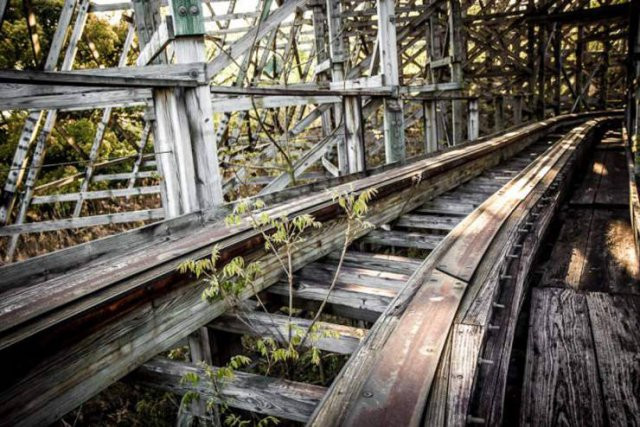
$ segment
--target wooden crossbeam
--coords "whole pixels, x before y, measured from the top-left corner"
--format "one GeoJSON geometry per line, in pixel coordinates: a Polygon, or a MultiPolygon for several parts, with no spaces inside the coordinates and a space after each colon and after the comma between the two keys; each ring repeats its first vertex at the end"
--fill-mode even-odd
{"type": "Polygon", "coordinates": [[[217,395],[207,381],[203,370],[191,364],[171,361],[165,359],[157,358],[148,362],[131,375],[128,379],[138,383],[183,395],[189,391],[197,391],[203,400],[213,399],[218,402],[222,399],[224,403],[232,407],[305,423],[326,391],[324,387],[235,371],[232,379],[226,380],[224,385],[221,389],[221,395],[217,395]],[[188,373],[195,373],[200,379],[197,385],[187,384],[181,380],[188,373]]]}
{"type": "MultiPolygon", "coordinates": [[[[288,316],[258,312],[251,312],[237,316],[229,314],[221,316],[209,325],[213,329],[222,331],[261,337],[269,336],[282,343],[288,343],[289,326],[293,324],[297,330],[307,330],[311,324],[311,320],[293,317],[290,321],[288,316]]],[[[307,340],[307,344],[321,350],[341,354],[351,354],[358,345],[367,332],[363,329],[324,322],[317,322],[317,331],[307,340]]]]}

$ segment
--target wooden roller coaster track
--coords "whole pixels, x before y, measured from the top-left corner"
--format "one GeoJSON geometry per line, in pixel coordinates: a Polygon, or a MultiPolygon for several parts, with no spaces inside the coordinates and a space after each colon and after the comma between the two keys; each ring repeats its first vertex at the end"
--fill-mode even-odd
{"type": "MultiPolygon", "coordinates": [[[[512,338],[524,281],[535,251],[562,196],[574,164],[597,133],[621,118],[612,112],[565,115],[527,125],[397,166],[291,189],[264,198],[272,215],[309,213],[324,224],[321,231],[311,231],[293,258],[296,275],[295,304],[315,308],[326,296],[346,227],[342,211],[325,188],[358,192],[376,189],[366,220],[381,228],[360,231],[359,240],[369,245],[418,248],[431,251],[424,260],[349,250],[337,285],[328,299],[333,314],[375,323],[370,330],[327,323],[320,326],[336,333],[318,343],[319,349],[352,356],[329,388],[240,372],[223,391],[230,406],[317,425],[418,425],[424,417],[434,422],[465,423],[472,404],[477,418],[490,423],[500,420],[509,351],[503,349],[512,338]]],[[[201,291],[192,278],[176,270],[181,261],[206,257],[218,245],[222,264],[239,254],[263,267],[254,289],[277,298],[287,293],[276,258],[264,249],[263,236],[247,224],[226,227],[221,219],[232,209],[228,206],[168,220],[125,233],[0,268],[0,359],[3,379],[0,391],[0,425],[29,425],[51,423],[114,382],[132,373],[128,378],[182,393],[189,389],[179,379],[197,366],[155,358],[204,326],[231,333],[276,336],[287,320],[252,313],[253,330],[225,314],[229,307],[222,302],[209,305],[201,300],[201,291]]],[[[240,299],[252,299],[254,291],[245,290],[240,299]]],[[[294,319],[301,327],[310,321],[294,319]]]]}

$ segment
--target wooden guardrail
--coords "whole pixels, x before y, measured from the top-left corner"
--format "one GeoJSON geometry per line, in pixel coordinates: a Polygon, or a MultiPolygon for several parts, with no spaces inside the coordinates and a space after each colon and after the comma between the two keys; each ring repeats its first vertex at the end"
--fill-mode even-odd
{"type": "MultiPolygon", "coordinates": [[[[160,224],[146,229],[148,235],[132,234],[106,239],[95,253],[100,255],[92,262],[81,262],[55,254],[39,257],[38,262],[49,265],[49,258],[67,266],[58,270],[60,274],[47,277],[45,268],[37,276],[24,276],[19,271],[20,263],[0,270],[2,296],[0,304],[0,359],[3,379],[0,392],[0,424],[41,424],[53,421],[160,352],[172,346],[222,313],[226,308],[223,303],[208,305],[200,299],[200,290],[190,278],[177,272],[176,268],[182,261],[209,256],[212,246],[219,245],[222,263],[240,254],[249,260],[260,260],[264,274],[255,289],[260,290],[276,282],[282,273],[275,257],[265,253],[261,235],[247,225],[226,228],[220,222],[200,223],[196,222],[192,228],[185,222],[185,229],[174,236],[160,224]]],[[[337,187],[336,191],[352,189],[355,193],[373,188],[377,190],[367,220],[375,224],[387,223],[433,197],[470,179],[517,152],[543,135],[564,126],[573,125],[600,114],[563,116],[527,126],[488,141],[467,146],[337,187]]],[[[333,251],[342,243],[345,225],[341,218],[341,210],[330,194],[324,192],[302,196],[269,209],[270,215],[310,213],[325,224],[321,232],[311,233],[293,260],[296,269],[333,251]]],[[[81,248],[64,252],[66,257],[83,252],[81,248]]],[[[253,294],[247,290],[240,298],[248,298],[253,294]]]]}

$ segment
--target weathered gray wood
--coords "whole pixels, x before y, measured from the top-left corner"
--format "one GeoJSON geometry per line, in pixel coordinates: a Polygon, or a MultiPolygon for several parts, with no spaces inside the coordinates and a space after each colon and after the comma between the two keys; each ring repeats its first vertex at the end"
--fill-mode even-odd
{"type": "MultiPolygon", "coordinates": [[[[313,385],[235,371],[233,378],[226,380],[221,390],[222,398],[226,404],[232,407],[291,420],[305,422],[324,394],[326,388],[313,385]]],[[[131,375],[129,379],[138,383],[158,388],[180,394],[184,394],[189,391],[197,391],[203,400],[213,399],[217,402],[220,397],[213,392],[202,369],[193,365],[157,358],[148,362],[131,375]],[[201,379],[196,386],[185,384],[180,380],[188,373],[196,373],[201,379]]]]}
{"type": "Polygon", "coordinates": [[[453,327],[452,334],[452,343],[451,354],[460,355],[463,357],[452,357],[450,362],[448,375],[449,377],[447,393],[447,416],[446,425],[465,425],[467,420],[467,412],[469,404],[469,397],[474,379],[474,373],[477,365],[479,356],[476,350],[484,336],[484,331],[482,327],[475,325],[469,325],[461,324],[453,327]]]}
{"type": "MultiPolygon", "coordinates": [[[[343,265],[348,266],[352,266],[362,268],[368,268],[402,274],[410,276],[420,264],[420,260],[416,259],[393,255],[379,254],[363,252],[347,251],[343,259],[343,265]]],[[[327,258],[335,261],[341,257],[339,251],[328,254],[327,258]]]]}
{"type": "Polygon", "coordinates": [[[441,198],[436,198],[436,199],[428,202],[416,210],[416,212],[421,213],[433,214],[452,215],[465,216],[473,211],[477,205],[472,203],[464,203],[463,201],[457,202],[451,201],[441,198]]]}
{"type": "Polygon", "coordinates": [[[638,315],[640,311],[640,300],[639,296],[621,295],[613,295],[601,293],[588,293],[586,297],[591,328],[595,345],[595,352],[601,385],[604,404],[609,425],[616,426],[634,425],[640,423],[640,397],[637,392],[638,377],[640,379],[640,363],[638,363],[638,354],[640,354],[640,323],[638,315]]]}
{"type": "Polygon", "coordinates": [[[65,219],[8,225],[0,228],[0,236],[11,236],[26,233],[31,233],[51,231],[66,229],[90,227],[99,225],[114,224],[152,220],[157,220],[165,217],[164,210],[160,208],[158,209],[151,209],[107,214],[65,219]]]}
{"type": "MultiPolygon", "coordinates": [[[[400,290],[409,277],[408,275],[389,272],[366,268],[361,266],[355,267],[342,265],[336,283],[345,284],[352,284],[378,288],[386,290],[400,290]]],[[[316,262],[308,265],[296,273],[298,277],[315,281],[323,281],[330,284],[335,275],[337,264],[329,263],[316,262]]]]}
{"type": "Polygon", "coordinates": [[[340,98],[336,96],[328,96],[303,95],[299,96],[270,96],[254,97],[212,98],[212,112],[216,113],[227,112],[248,111],[256,108],[260,109],[265,108],[275,108],[300,105],[336,103],[340,102],[340,98]]]}
{"type": "MultiPolygon", "coordinates": [[[[16,218],[13,225],[19,226],[25,221],[28,209],[30,205],[34,187],[45,157],[47,140],[54,127],[57,117],[57,110],[48,110],[46,118],[37,140],[32,156],[24,188],[24,192],[16,218]]],[[[77,51],[77,45],[83,32],[87,19],[89,0],[84,0],[80,5],[73,28],[65,53],[61,69],[63,71],[71,70],[74,62],[77,51]]],[[[9,242],[6,255],[6,259],[12,261],[18,242],[19,234],[13,234],[9,242]]]]}
{"type": "MultiPolygon", "coordinates": [[[[336,284],[334,290],[329,294],[328,303],[370,312],[378,313],[382,313],[397,292],[397,290],[385,290],[378,288],[359,285],[340,284],[336,284]]],[[[327,295],[330,283],[322,282],[318,282],[306,279],[298,279],[295,283],[295,287],[293,291],[294,298],[315,301],[323,301],[327,295]]],[[[288,284],[284,283],[278,283],[267,289],[271,293],[288,296],[289,294],[288,284]]]]}
{"type": "MultiPolygon", "coordinates": [[[[240,334],[262,337],[269,336],[280,342],[288,342],[289,321],[287,316],[275,314],[268,314],[261,312],[249,312],[251,313],[228,314],[221,316],[209,325],[213,329],[240,334]]],[[[317,333],[311,334],[306,343],[308,346],[312,346],[324,351],[342,354],[351,354],[366,334],[367,330],[325,322],[317,322],[317,333]]],[[[293,317],[290,323],[304,332],[311,326],[311,320],[293,317]]]]}
{"type": "Polygon", "coordinates": [[[364,237],[362,241],[366,243],[388,246],[411,248],[431,250],[435,248],[436,246],[444,237],[440,235],[432,235],[421,233],[412,232],[394,231],[374,230],[364,237]]]}
{"type": "MultiPolygon", "coordinates": [[[[26,120],[20,135],[18,145],[12,161],[2,194],[2,203],[0,207],[0,224],[5,224],[10,216],[15,200],[15,192],[21,181],[24,173],[24,168],[26,165],[27,153],[36,136],[36,132],[38,125],[42,119],[44,112],[39,111],[30,113],[26,120]]],[[[58,25],[55,32],[44,67],[45,70],[51,70],[56,67],[62,47],[72,16],[76,4],[76,0],[65,0],[65,2],[58,20],[58,25]]]]}
{"type": "Polygon", "coordinates": [[[132,179],[151,178],[160,178],[159,172],[153,171],[138,171],[140,172],[122,173],[106,174],[94,175],[92,178],[92,182],[111,181],[128,180],[132,179]]]}
{"type": "Polygon", "coordinates": [[[259,40],[270,32],[277,26],[278,26],[293,13],[295,9],[303,5],[306,0],[288,0],[283,4],[270,14],[268,18],[259,26],[251,29],[240,38],[228,47],[225,52],[218,55],[208,63],[206,74],[207,80],[211,79],[221,71],[233,62],[233,60],[244,54],[253,44],[255,40],[259,40]]]}
{"type": "Polygon", "coordinates": [[[453,216],[427,215],[423,214],[406,214],[399,218],[395,225],[399,227],[404,227],[412,229],[427,230],[437,230],[450,231],[461,221],[461,217],[453,216]]]}
{"type": "Polygon", "coordinates": [[[118,197],[126,197],[142,195],[156,194],[160,193],[160,186],[149,186],[147,187],[140,187],[128,189],[119,189],[95,191],[81,193],[70,193],[42,196],[35,196],[32,200],[32,204],[43,204],[63,202],[76,202],[79,200],[91,200],[118,197]]]}
{"type": "MultiPolygon", "coordinates": [[[[143,88],[113,89],[107,89],[81,88],[83,89],[71,91],[73,93],[14,97],[0,99],[0,109],[5,110],[26,110],[55,109],[65,111],[87,110],[91,109],[109,107],[129,107],[146,105],[151,99],[151,93],[150,89],[143,88]]],[[[32,112],[36,114],[39,112],[32,112]]]]}
{"type": "MultiPolygon", "coordinates": [[[[378,39],[381,71],[384,76],[385,84],[393,86],[399,85],[398,53],[397,48],[395,14],[395,2],[391,0],[377,0],[378,16],[378,39]]],[[[406,158],[406,151],[404,133],[404,122],[402,101],[396,98],[385,98],[383,102],[384,114],[385,157],[387,163],[393,163],[406,158]]]]}
{"type": "MultiPolygon", "coordinates": [[[[82,179],[77,201],[72,216],[75,218],[80,216],[83,204],[83,196],[88,190],[94,170],[94,162],[96,161],[105,132],[111,118],[112,108],[109,107],[104,110],[100,121],[97,126],[89,156],[89,161],[84,172],[84,177],[82,179]]],[[[122,67],[127,65],[128,54],[132,44],[135,33],[135,27],[130,23],[122,51],[120,55],[118,66],[122,67]]]]}
{"type": "Polygon", "coordinates": [[[175,37],[173,26],[173,20],[169,19],[163,21],[148,41],[147,40],[140,52],[136,62],[136,66],[144,66],[150,64],[165,48],[175,37]]]}
{"type": "MultiPolygon", "coordinates": [[[[385,425],[390,422],[406,425],[418,425],[423,414],[422,410],[451,325],[447,318],[453,319],[467,284],[468,277],[474,273],[479,265],[469,268],[468,262],[487,250],[479,241],[473,248],[464,244],[458,248],[458,243],[466,241],[465,236],[478,236],[491,228],[483,218],[486,212],[492,212],[491,221],[504,222],[494,216],[510,216],[513,210],[499,211],[507,202],[500,197],[508,199],[518,193],[517,200],[522,202],[524,187],[529,195],[528,203],[535,203],[542,195],[542,191],[531,192],[535,186],[510,183],[511,188],[492,197],[484,206],[474,212],[458,225],[460,232],[451,232],[426,260],[370,331],[360,347],[341,372],[311,419],[311,425],[336,425],[338,421],[357,424],[365,422],[369,425],[385,425]],[[420,369],[420,379],[415,375],[416,369],[420,369]],[[433,283],[424,284],[431,278],[433,283]]],[[[544,186],[549,186],[559,170],[549,168],[558,162],[559,157],[566,160],[574,149],[571,145],[560,143],[539,161],[538,168],[529,168],[523,175],[524,180],[538,182],[544,177],[544,186]]],[[[516,221],[500,231],[500,236],[515,234],[526,213],[526,209],[517,213],[516,221]]],[[[583,136],[582,129],[573,134],[575,143],[583,136]]],[[[597,125],[595,121],[584,127],[591,128],[597,125]]],[[[492,236],[497,234],[496,228],[492,236]]]]}
{"type": "MultiPolygon", "coordinates": [[[[4,420],[8,414],[26,424],[51,422],[133,369],[141,362],[183,340],[189,333],[206,324],[227,309],[224,303],[209,305],[201,300],[201,289],[174,271],[182,260],[209,256],[212,246],[218,243],[225,257],[230,257],[240,249],[249,250],[262,248],[258,234],[244,224],[231,229],[212,226],[194,230],[186,236],[158,249],[156,244],[132,260],[125,251],[117,261],[113,260],[103,267],[107,270],[92,270],[91,274],[79,274],[75,282],[69,284],[68,276],[60,278],[60,283],[73,291],[56,297],[55,305],[51,304],[51,294],[42,292],[46,287],[40,286],[34,295],[40,304],[28,304],[28,310],[40,310],[37,317],[27,316],[29,328],[25,328],[15,323],[10,337],[4,335],[1,342],[5,348],[19,342],[21,348],[47,345],[48,352],[22,351],[13,355],[20,358],[20,373],[9,363],[12,369],[3,373],[3,387],[0,397],[4,403],[0,411],[4,420]],[[57,334],[47,333],[55,325],[70,327],[81,324],[84,316],[89,315],[102,319],[99,330],[82,328],[74,330],[69,343],[59,342],[57,334]],[[37,343],[28,337],[40,331],[37,343]],[[119,313],[124,302],[129,309],[119,313]]],[[[379,189],[377,199],[371,203],[367,219],[376,225],[388,223],[404,212],[421,205],[427,200],[494,165],[500,157],[509,155],[530,143],[534,138],[563,124],[582,119],[576,116],[569,116],[522,128],[520,132],[476,145],[459,148],[344,185],[335,189],[361,191],[372,186],[379,189]],[[415,175],[422,177],[416,184],[415,175]]],[[[314,231],[296,254],[294,269],[298,268],[339,248],[343,241],[345,226],[343,221],[336,220],[320,231],[314,231]]],[[[318,213],[339,212],[339,208],[329,195],[322,192],[301,197],[275,208],[270,214],[294,215],[298,212],[318,213]]],[[[267,256],[263,259],[265,273],[256,284],[257,291],[280,279],[282,272],[275,258],[267,256]]],[[[251,297],[253,290],[240,295],[241,299],[251,297]]],[[[7,325],[6,317],[0,324],[7,325]]]]}
{"type": "Polygon", "coordinates": [[[533,290],[531,308],[531,324],[527,349],[527,358],[522,395],[522,405],[520,421],[522,425],[550,425],[560,420],[572,425],[603,425],[604,411],[594,344],[589,325],[589,318],[586,297],[571,290],[545,288],[533,290]]]}

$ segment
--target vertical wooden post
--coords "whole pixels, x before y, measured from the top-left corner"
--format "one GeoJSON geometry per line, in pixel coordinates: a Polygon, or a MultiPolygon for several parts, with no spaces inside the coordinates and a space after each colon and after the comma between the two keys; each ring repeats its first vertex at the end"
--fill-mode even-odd
{"type": "Polygon", "coordinates": [[[604,35],[602,58],[600,78],[599,106],[600,110],[605,110],[607,108],[608,92],[608,74],[609,62],[610,58],[609,55],[609,51],[611,48],[611,42],[609,38],[609,33],[604,35]]]}
{"type": "MultiPolygon", "coordinates": [[[[399,69],[397,48],[395,6],[394,0],[377,0],[378,22],[378,38],[381,68],[384,78],[385,85],[395,87],[399,86],[399,69]]],[[[391,163],[405,159],[406,155],[404,132],[403,102],[397,97],[388,97],[383,100],[384,116],[384,132],[386,163],[391,163]]]]}
{"type": "MultiPolygon", "coordinates": [[[[213,125],[213,114],[211,106],[211,97],[208,84],[192,88],[185,88],[184,93],[185,112],[190,136],[190,145],[184,148],[184,152],[186,161],[185,166],[189,165],[187,151],[191,152],[195,175],[194,181],[196,192],[197,202],[194,208],[198,209],[208,209],[223,203],[222,183],[217,158],[217,147],[213,125]]],[[[176,36],[174,43],[174,49],[178,63],[206,62],[204,39],[204,20],[201,0],[171,0],[172,14],[176,36]]]]}
{"type": "Polygon", "coordinates": [[[517,125],[522,123],[523,98],[522,95],[517,94],[512,97],[513,120],[514,124],[517,125]]]}
{"type": "Polygon", "coordinates": [[[343,105],[345,120],[345,134],[348,158],[349,173],[354,173],[364,171],[365,165],[364,136],[364,130],[361,103],[361,100],[359,96],[345,96],[343,99],[343,105]]]}
{"type": "Polygon", "coordinates": [[[576,88],[575,92],[577,95],[578,99],[576,99],[577,103],[576,110],[578,112],[582,110],[582,105],[584,101],[579,98],[582,96],[583,90],[583,68],[584,46],[584,28],[581,24],[578,28],[578,31],[576,49],[576,59],[575,80],[575,84],[576,88]]]}
{"type": "MultiPolygon", "coordinates": [[[[314,34],[314,40],[316,56],[316,63],[319,64],[329,59],[326,37],[324,9],[319,1],[311,5],[313,14],[312,19],[314,34]]],[[[321,119],[322,123],[323,136],[326,136],[331,133],[331,127],[330,110],[327,110],[322,113],[321,119]]],[[[325,72],[318,74],[317,77],[317,82],[325,82],[328,80],[325,72]]]]}
{"type": "Polygon", "coordinates": [[[504,97],[501,95],[496,95],[493,100],[494,110],[494,132],[498,132],[504,129],[504,97]]]}
{"type": "Polygon", "coordinates": [[[546,105],[545,101],[546,75],[546,26],[542,23],[538,28],[538,54],[539,60],[537,82],[538,89],[537,108],[537,115],[540,120],[544,119],[545,115],[546,105]]]}
{"type": "Polygon", "coordinates": [[[425,153],[432,153],[438,151],[438,128],[436,118],[436,101],[423,101],[423,116],[425,133],[424,136],[425,153]]]}
{"type": "Polygon", "coordinates": [[[468,103],[468,140],[472,141],[477,139],[479,135],[479,116],[478,99],[470,99],[468,103]]]}
{"type": "MultiPolygon", "coordinates": [[[[153,111],[148,114],[152,119],[154,127],[153,134],[153,145],[155,154],[157,169],[162,177],[161,186],[162,205],[165,211],[165,218],[177,217],[182,212],[181,207],[178,171],[173,148],[173,134],[175,130],[171,126],[172,114],[168,107],[169,101],[174,96],[172,89],[154,90],[153,111]]],[[[144,47],[161,24],[160,5],[160,0],[133,0],[134,19],[140,50],[144,47]]],[[[154,59],[153,64],[167,63],[166,53],[162,52],[154,59]]]]}
{"type": "MultiPolygon", "coordinates": [[[[327,0],[327,18],[329,33],[329,49],[332,66],[332,82],[339,82],[345,80],[345,70],[344,65],[348,57],[345,49],[341,11],[341,4],[340,0],[327,0]]],[[[340,174],[345,174],[349,172],[349,167],[346,143],[345,138],[338,138],[337,147],[338,167],[340,174]]],[[[342,104],[336,103],[334,107],[334,121],[337,127],[343,122],[343,115],[342,104]]]]}
{"type": "Polygon", "coordinates": [[[561,112],[561,98],[562,76],[562,27],[560,23],[556,23],[554,30],[554,54],[555,76],[555,98],[554,109],[555,115],[559,115],[561,112]]]}
{"type": "MultiPolygon", "coordinates": [[[[458,83],[463,84],[463,71],[462,67],[463,51],[462,29],[463,25],[459,0],[449,0],[448,4],[449,8],[449,33],[450,37],[449,48],[450,61],[451,81],[458,83]]],[[[463,125],[462,114],[462,100],[458,99],[454,99],[451,103],[452,113],[452,146],[462,141],[462,129],[463,125]]]]}

